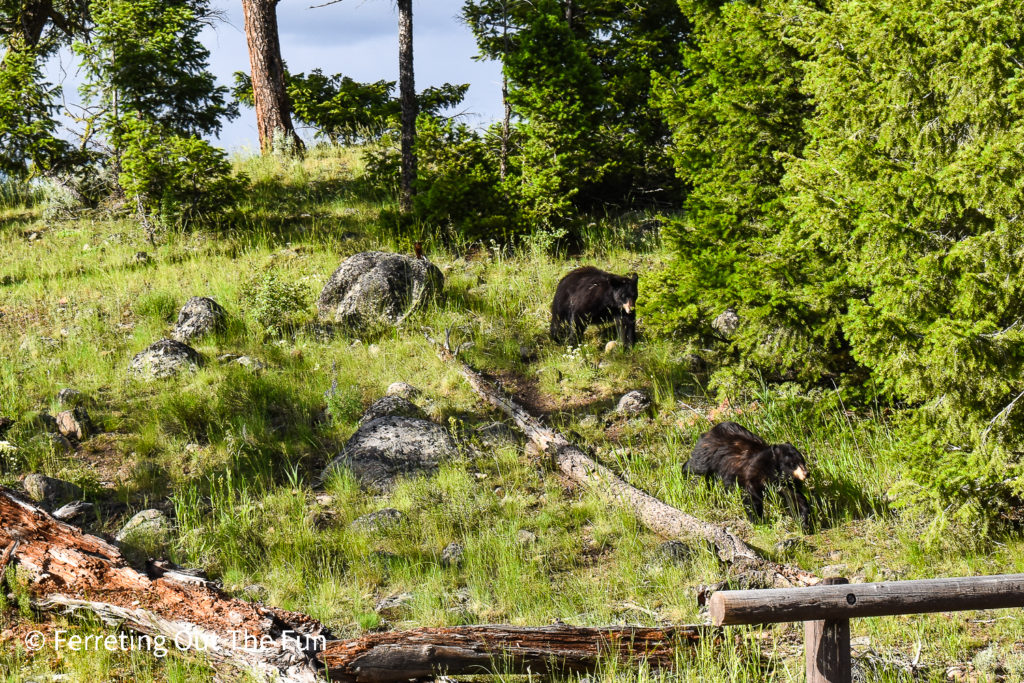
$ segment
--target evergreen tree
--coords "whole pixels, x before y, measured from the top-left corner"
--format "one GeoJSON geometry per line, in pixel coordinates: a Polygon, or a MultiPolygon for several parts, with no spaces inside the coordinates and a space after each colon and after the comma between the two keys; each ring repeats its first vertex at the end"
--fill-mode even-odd
{"type": "Polygon", "coordinates": [[[123,131],[122,121],[126,115],[136,114],[154,122],[176,134],[187,136],[216,134],[221,129],[222,119],[237,116],[237,107],[227,101],[227,87],[217,86],[208,66],[209,52],[198,39],[204,22],[210,18],[208,0],[106,0],[92,3],[92,17],[95,23],[89,42],[81,41],[75,44],[75,51],[82,56],[86,78],[82,91],[87,101],[101,107],[100,118],[107,134],[115,141],[123,131]]]}

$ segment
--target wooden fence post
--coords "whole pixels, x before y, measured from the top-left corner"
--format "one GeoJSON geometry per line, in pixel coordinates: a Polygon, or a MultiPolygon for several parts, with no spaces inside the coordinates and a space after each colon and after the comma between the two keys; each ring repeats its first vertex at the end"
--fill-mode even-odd
{"type": "MultiPolygon", "coordinates": [[[[804,623],[805,633],[806,683],[851,683],[852,677],[850,639],[850,619],[829,619],[817,621],[808,621],[804,623]]],[[[828,578],[823,580],[822,585],[839,585],[848,584],[848,580],[844,578],[828,578]]]]}

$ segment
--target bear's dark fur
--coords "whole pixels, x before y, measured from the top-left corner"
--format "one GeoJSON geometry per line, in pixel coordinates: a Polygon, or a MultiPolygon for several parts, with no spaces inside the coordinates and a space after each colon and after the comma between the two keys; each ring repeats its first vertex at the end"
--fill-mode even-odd
{"type": "Polygon", "coordinates": [[[745,496],[757,519],[763,518],[763,500],[765,484],[769,482],[780,482],[795,504],[800,522],[805,528],[808,524],[809,506],[803,491],[802,482],[808,475],[805,459],[795,447],[788,443],[777,445],[768,445],[759,437],[734,422],[723,422],[701,435],[688,461],[683,467],[685,472],[709,477],[717,475],[726,486],[738,485],[745,491],[745,496]]]}
{"type": "Polygon", "coordinates": [[[591,266],[587,266],[571,271],[558,283],[551,309],[550,336],[558,343],[568,341],[574,345],[579,343],[588,325],[615,322],[619,342],[628,348],[635,343],[636,303],[638,292],[638,277],[635,273],[628,276],[615,275],[591,266]]]}

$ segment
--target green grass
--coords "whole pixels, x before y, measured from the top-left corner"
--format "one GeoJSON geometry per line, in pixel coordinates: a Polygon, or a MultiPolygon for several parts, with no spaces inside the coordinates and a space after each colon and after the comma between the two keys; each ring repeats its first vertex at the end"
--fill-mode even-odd
{"type": "MultiPolygon", "coordinates": [[[[19,451],[0,462],[0,481],[14,486],[21,475],[35,470],[81,483],[94,500],[119,500],[128,506],[122,515],[95,520],[93,530],[112,532],[134,511],[156,505],[169,511],[176,525],[168,555],[179,564],[204,568],[232,594],[310,613],[344,638],[370,629],[497,622],[528,624],[698,623],[704,619],[694,600],[696,586],[721,580],[724,571],[709,548],[696,543],[691,561],[676,564],[656,552],[661,540],[595,493],[570,485],[544,461],[529,458],[519,444],[488,448],[473,439],[472,428],[501,417],[484,407],[456,371],[440,361],[422,332],[454,327],[456,341],[473,341],[466,360],[517,388],[549,414],[545,418],[635,485],[703,519],[728,525],[768,555],[816,571],[833,564],[854,579],[913,578],[1023,571],[1024,544],[1016,537],[928,546],[918,539],[927,522],[890,510],[886,492],[904,476],[899,433],[882,413],[851,414],[826,397],[791,396],[769,387],[716,412],[716,419],[735,419],[773,441],[791,441],[809,457],[816,532],[804,536],[776,496],[763,523],[748,522],[738,493],[684,477],[680,469],[716,402],[708,399],[680,341],[647,336],[633,351],[606,354],[596,333],[574,350],[547,340],[548,303],[559,277],[584,262],[643,278],[665,258],[654,235],[635,231],[642,216],[596,221],[573,254],[550,253],[534,242],[511,248],[444,245],[427,240],[427,253],[446,275],[446,295],[395,331],[379,336],[323,339],[303,324],[314,317],[311,304],[294,311],[296,324],[278,336],[261,324],[246,285],[265,272],[305,292],[308,303],[344,257],[370,248],[410,252],[410,240],[378,221],[388,203],[368,197],[359,181],[360,161],[354,152],[316,150],[303,161],[237,160],[253,182],[240,227],[227,232],[166,233],[154,248],[134,222],[90,215],[66,222],[43,219],[43,206],[6,189],[0,200],[0,414],[21,418],[8,437],[19,451]],[[394,381],[407,381],[424,391],[418,402],[435,419],[460,435],[462,454],[430,476],[402,481],[386,495],[370,494],[343,472],[315,491],[313,482],[355,429],[361,411],[394,381]],[[180,305],[193,295],[215,297],[232,318],[225,331],[194,344],[210,362],[199,372],[149,384],[132,378],[127,367],[133,354],[167,334],[180,305]],[[54,408],[57,391],[74,386],[96,399],[91,412],[105,431],[74,454],[57,454],[25,417],[54,408]],[[657,410],[653,418],[604,421],[620,393],[640,386],[653,393],[657,410]],[[376,533],[351,528],[353,519],[388,506],[405,513],[401,525],[376,533]],[[268,364],[262,374],[215,361],[222,353],[247,354],[268,364]],[[440,551],[455,540],[466,548],[459,567],[441,566],[440,551]],[[373,610],[379,599],[408,592],[411,600],[382,616],[373,610]],[[319,420],[333,385],[329,422],[319,420]],[[135,263],[138,250],[151,254],[149,265],[135,263]],[[776,551],[777,542],[795,538],[798,542],[776,551]]],[[[946,668],[981,656],[1009,662],[1024,632],[1017,612],[858,619],[852,630],[871,680],[912,680],[907,664],[917,661],[916,680],[945,680],[946,668]]],[[[596,677],[604,681],[797,681],[803,679],[800,625],[730,630],[721,646],[682,654],[672,671],[653,671],[608,661],[596,677]]],[[[199,661],[141,653],[92,655],[0,649],[0,671],[9,681],[63,674],[67,680],[205,680],[213,674],[199,661]]],[[[16,605],[5,606],[0,629],[23,622],[16,605]]],[[[52,626],[101,633],[97,625],[57,621],[52,626]]]]}

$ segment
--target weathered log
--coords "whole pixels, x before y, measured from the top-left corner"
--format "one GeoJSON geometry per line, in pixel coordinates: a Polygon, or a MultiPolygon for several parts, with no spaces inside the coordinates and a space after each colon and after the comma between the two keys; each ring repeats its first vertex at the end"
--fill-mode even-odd
{"type": "Polygon", "coordinates": [[[29,592],[36,608],[66,613],[85,611],[98,615],[105,623],[162,639],[166,646],[207,656],[214,665],[250,672],[260,679],[311,683],[319,678],[315,654],[327,639],[323,626],[307,616],[230,598],[207,585],[190,585],[165,578],[152,579],[130,567],[116,547],[75,527],[57,520],[44,510],[18,497],[13,491],[0,487],[0,546],[9,548],[11,561],[18,565],[20,578],[27,577],[29,592]]]}
{"type": "Polygon", "coordinates": [[[717,625],[758,624],[783,622],[844,619],[892,615],[1024,607],[1024,574],[1000,575],[884,582],[842,585],[821,585],[812,587],[765,591],[757,590],[720,591],[712,596],[709,609],[713,622],[717,625]]]}
{"type": "Polygon", "coordinates": [[[606,467],[593,460],[561,434],[545,426],[478,372],[459,359],[451,347],[450,333],[443,344],[434,342],[442,359],[456,365],[473,389],[486,401],[509,416],[535,445],[550,455],[560,471],[573,480],[605,493],[611,498],[631,510],[645,526],[656,533],[669,537],[700,537],[712,543],[722,561],[726,562],[734,573],[742,574],[748,582],[767,586],[786,587],[814,585],[819,582],[818,577],[797,567],[772,562],[764,558],[731,531],[721,526],[709,523],[675,508],[627,483],[606,467]]]}
{"type": "Polygon", "coordinates": [[[676,645],[695,644],[703,637],[717,635],[718,631],[710,627],[690,626],[671,628],[589,628],[560,625],[544,627],[520,627],[493,625],[444,628],[428,628],[370,634],[356,640],[329,642],[319,657],[331,679],[356,683],[390,683],[432,677],[439,674],[466,675],[517,673],[545,674],[592,671],[601,659],[613,658],[622,661],[645,661],[653,667],[668,666],[674,659],[676,645]]]}

